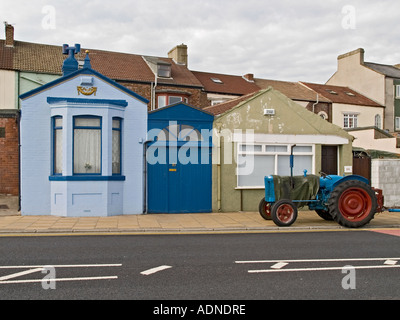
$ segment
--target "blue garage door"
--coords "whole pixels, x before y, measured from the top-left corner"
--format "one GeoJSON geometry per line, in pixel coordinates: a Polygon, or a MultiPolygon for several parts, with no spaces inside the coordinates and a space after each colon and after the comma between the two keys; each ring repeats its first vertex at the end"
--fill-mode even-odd
{"type": "Polygon", "coordinates": [[[157,137],[155,142],[149,145],[147,152],[147,167],[148,187],[147,191],[149,213],[179,213],[202,212],[211,212],[211,185],[212,181],[211,150],[211,145],[208,138],[204,138],[199,131],[190,125],[174,124],[163,129],[157,137]]]}

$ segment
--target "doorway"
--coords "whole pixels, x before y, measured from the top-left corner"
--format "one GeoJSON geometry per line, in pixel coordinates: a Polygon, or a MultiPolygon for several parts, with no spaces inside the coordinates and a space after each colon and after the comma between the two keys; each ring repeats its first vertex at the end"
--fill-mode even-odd
{"type": "Polygon", "coordinates": [[[322,146],[321,165],[321,171],[327,174],[333,175],[337,175],[338,173],[338,157],[337,146],[332,146],[324,145],[322,146]]]}

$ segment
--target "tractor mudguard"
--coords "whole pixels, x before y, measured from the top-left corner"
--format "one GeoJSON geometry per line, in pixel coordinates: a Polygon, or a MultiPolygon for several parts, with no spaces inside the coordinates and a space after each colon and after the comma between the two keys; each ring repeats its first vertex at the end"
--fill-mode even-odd
{"type": "Polygon", "coordinates": [[[333,184],[332,189],[333,189],[339,184],[349,180],[357,180],[366,183],[368,185],[370,184],[368,179],[365,178],[361,176],[357,175],[349,175],[347,176],[341,177],[333,184]]]}

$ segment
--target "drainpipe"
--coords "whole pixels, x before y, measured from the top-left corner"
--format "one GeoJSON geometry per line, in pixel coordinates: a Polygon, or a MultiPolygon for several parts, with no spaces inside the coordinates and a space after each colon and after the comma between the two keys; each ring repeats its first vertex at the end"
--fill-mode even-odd
{"type": "Polygon", "coordinates": [[[153,96],[153,82],[151,82],[151,89],[150,87],[151,91],[150,104],[150,111],[154,110],[153,109],[153,99],[154,101],[153,96]]]}
{"type": "Polygon", "coordinates": [[[18,211],[21,211],[21,147],[20,128],[21,110],[18,110],[16,117],[17,117],[16,122],[17,122],[18,134],[18,173],[19,177],[18,186],[18,194],[19,192],[18,199],[18,211]]]}
{"type": "Polygon", "coordinates": [[[221,212],[221,138],[220,134],[221,132],[221,128],[220,126],[218,130],[217,141],[217,187],[217,211],[220,212],[221,212]]]}
{"type": "Polygon", "coordinates": [[[152,100],[151,103],[151,110],[155,110],[156,93],[157,81],[157,75],[155,75],[154,87],[152,82],[151,89],[152,100]]]}
{"type": "Polygon", "coordinates": [[[147,214],[148,204],[147,187],[148,183],[147,164],[147,153],[148,143],[153,142],[152,140],[147,140],[143,142],[143,150],[144,168],[144,201],[143,214],[147,214]]]}
{"type": "Polygon", "coordinates": [[[317,92],[317,99],[315,103],[313,104],[312,108],[312,112],[315,113],[315,107],[319,102],[319,95],[317,92]]]}
{"type": "Polygon", "coordinates": [[[17,120],[18,136],[18,176],[19,174],[18,189],[19,194],[18,197],[18,203],[19,211],[21,211],[21,135],[20,130],[21,132],[20,122],[21,116],[20,101],[19,97],[20,93],[20,82],[21,82],[20,78],[21,76],[20,71],[17,71],[17,96],[16,107],[18,110],[17,117],[16,122],[17,120]]]}

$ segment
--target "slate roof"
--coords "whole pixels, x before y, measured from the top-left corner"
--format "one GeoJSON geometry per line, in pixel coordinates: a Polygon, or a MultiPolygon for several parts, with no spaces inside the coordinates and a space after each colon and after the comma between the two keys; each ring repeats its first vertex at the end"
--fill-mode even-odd
{"type": "MultiPolygon", "coordinates": [[[[64,60],[67,56],[62,54],[62,47],[58,46],[25,42],[19,41],[14,41],[14,47],[8,47],[4,46],[5,40],[0,40],[0,69],[18,70],[23,71],[54,74],[62,74],[61,68],[64,60]]],[[[85,55],[85,50],[89,50],[92,67],[100,73],[114,80],[127,81],[154,82],[155,76],[146,62],[144,58],[140,55],[108,51],[86,48],[82,48],[80,53],[76,55],[77,60],[83,60],[85,55]]],[[[203,87],[202,85],[186,66],[177,64],[170,58],[158,58],[171,64],[171,78],[158,78],[158,83],[185,86],[203,87]]]]}
{"type": "Polygon", "coordinates": [[[376,107],[384,107],[376,102],[353,90],[347,87],[312,83],[300,82],[308,87],[317,92],[322,96],[330,100],[334,103],[348,104],[353,105],[358,105],[376,107]]]}
{"type": "Polygon", "coordinates": [[[364,62],[364,65],[369,68],[380,73],[392,78],[399,78],[400,80],[400,69],[396,68],[395,66],[379,64],[378,63],[364,62]]]}

